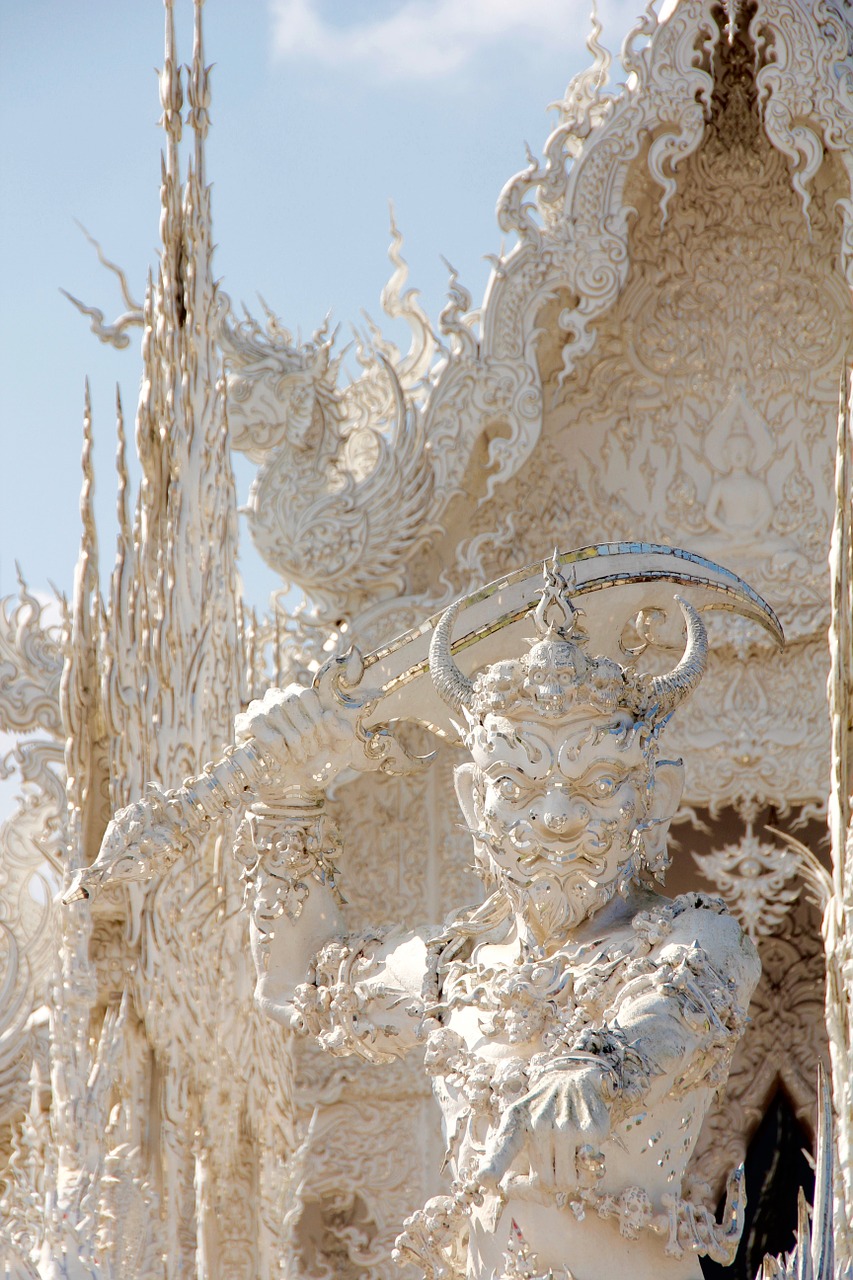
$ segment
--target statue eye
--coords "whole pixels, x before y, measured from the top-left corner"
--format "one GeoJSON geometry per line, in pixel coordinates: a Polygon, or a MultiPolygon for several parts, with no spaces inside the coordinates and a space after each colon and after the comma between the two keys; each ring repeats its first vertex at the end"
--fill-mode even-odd
{"type": "Polygon", "coordinates": [[[593,789],[600,795],[606,797],[612,796],[617,789],[618,783],[615,779],[607,775],[603,775],[596,779],[593,785],[593,789]]]}
{"type": "Polygon", "coordinates": [[[501,798],[511,800],[518,799],[521,793],[521,788],[511,777],[505,776],[496,780],[494,784],[495,789],[501,798]]]}

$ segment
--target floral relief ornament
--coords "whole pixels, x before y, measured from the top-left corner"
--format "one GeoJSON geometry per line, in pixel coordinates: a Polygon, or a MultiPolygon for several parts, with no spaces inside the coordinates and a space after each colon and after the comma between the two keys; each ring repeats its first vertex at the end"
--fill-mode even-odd
{"type": "Polygon", "coordinates": [[[799,887],[790,887],[799,870],[799,859],[794,851],[761,841],[753,832],[752,824],[748,823],[741,840],[706,854],[693,853],[693,858],[702,875],[716,886],[720,894],[752,939],[774,934],[799,896],[799,887]]]}

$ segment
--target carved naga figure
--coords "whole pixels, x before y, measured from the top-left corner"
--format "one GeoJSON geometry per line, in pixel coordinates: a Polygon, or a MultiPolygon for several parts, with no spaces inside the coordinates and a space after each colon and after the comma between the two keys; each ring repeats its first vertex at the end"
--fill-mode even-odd
{"type": "MultiPolygon", "coordinates": [[[[723,1085],[760,971],[756,951],[720,900],[693,893],[670,900],[657,890],[667,865],[667,830],[681,798],[682,765],[661,755],[661,732],[704,675],[709,645],[701,614],[713,586],[723,603],[782,635],[772,611],[735,576],[685,552],[622,544],[562,556],[586,582],[568,582],[555,555],[533,609],[519,608],[530,578],[517,575],[451,607],[439,621],[408,636],[407,676],[388,667],[394,644],[363,661],[339,662],[311,689],[272,690],[237,720],[237,742],[230,755],[179,791],[159,793],[116,815],[97,861],[71,888],[69,900],[110,882],[152,873],[192,845],[193,830],[247,795],[254,802],[242,823],[236,852],[245,867],[259,1007],[287,1028],[314,1036],[327,1051],[383,1062],[425,1045],[425,1065],[442,1111],[452,1187],[406,1221],[396,1246],[398,1261],[416,1263],[427,1276],[600,1278],[625,1275],[635,1280],[700,1280],[698,1254],[731,1262],[743,1224],[741,1173],[732,1175],[722,1224],[682,1183],[711,1095],[723,1085]],[[419,653],[430,633],[431,690],[449,710],[471,758],[456,770],[456,789],[488,896],[481,905],[460,910],[435,929],[345,935],[336,884],[339,840],[323,810],[325,787],[342,769],[389,766],[386,734],[369,726],[380,702],[420,679],[419,653]],[[686,584],[678,601],[688,635],[682,658],[666,675],[645,676],[596,651],[617,613],[607,601],[657,580],[657,589],[686,584]],[[532,624],[536,634],[521,656],[477,663],[477,643],[492,649],[532,624]],[[452,635],[464,605],[474,618],[454,655],[452,635]],[[368,695],[358,693],[365,666],[388,679],[368,695]]],[[[422,704],[420,718],[440,729],[438,713],[422,704]]]]}

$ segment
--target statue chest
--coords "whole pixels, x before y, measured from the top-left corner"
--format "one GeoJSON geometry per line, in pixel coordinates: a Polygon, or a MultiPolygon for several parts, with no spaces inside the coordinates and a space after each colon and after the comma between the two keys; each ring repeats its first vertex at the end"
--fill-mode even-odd
{"type": "Polygon", "coordinates": [[[506,1107],[529,1091],[558,1061],[576,1048],[579,1035],[600,1023],[611,990],[619,981],[620,970],[633,951],[629,941],[620,938],[573,948],[547,958],[505,963],[500,955],[484,950],[467,961],[454,962],[442,978],[439,1003],[427,1011],[425,1064],[444,1117],[449,1156],[459,1166],[469,1152],[481,1147],[490,1126],[496,1125],[506,1107]]]}
{"type": "MultiPolygon", "coordinates": [[[[436,965],[436,1001],[424,1010],[425,1065],[444,1116],[448,1156],[459,1168],[483,1146],[490,1128],[496,1127],[507,1107],[538,1086],[544,1077],[568,1061],[597,1060],[625,989],[638,982],[675,990],[684,980],[690,988],[690,955],[682,958],[684,974],[664,950],[670,939],[674,920],[695,903],[684,897],[672,902],[664,901],[617,924],[607,934],[570,943],[549,956],[520,954],[517,943],[490,943],[456,951],[450,963],[436,965]]],[[[663,1126],[643,1113],[615,1120],[619,1151],[650,1166],[650,1178],[664,1190],[678,1182],[726,1054],[705,1054],[695,1075],[672,1087],[673,1113],[663,1126]],[[679,1097],[697,1089],[696,1106],[682,1107],[679,1097]]],[[[686,993],[683,1001],[672,996],[673,1014],[705,1023],[707,1010],[686,993]]],[[[623,1162],[614,1154],[614,1167],[623,1162]]]]}

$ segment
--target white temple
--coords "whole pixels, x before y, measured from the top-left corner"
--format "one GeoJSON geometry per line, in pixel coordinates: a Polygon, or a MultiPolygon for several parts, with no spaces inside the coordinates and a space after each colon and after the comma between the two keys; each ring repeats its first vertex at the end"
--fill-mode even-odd
{"type": "Polygon", "coordinates": [[[853,442],[849,369],[853,322],[853,18],[844,0],[680,0],[643,10],[613,67],[593,22],[590,69],[570,82],[543,154],[504,186],[496,219],[507,237],[479,307],[452,274],[447,304],[434,323],[411,293],[396,231],[383,307],[412,331],[407,353],[377,334],[349,384],[328,331],[301,343],[276,318],[239,319],[211,274],[213,228],[205,153],[210,93],[197,0],[192,67],[181,73],[169,0],[160,88],[165,134],[159,269],[129,327],[141,329],[143,376],[133,432],[117,414],[118,553],[106,555],[94,526],[90,412],[84,420],[81,554],[60,633],[27,587],[0,603],[0,728],[18,733],[19,809],[0,830],[0,1275],[15,1280],[391,1280],[474,1280],[853,1276],[853,761],[853,442]],[[240,598],[232,449],[256,466],[248,523],[255,547],[304,603],[257,619],[240,598]],[[141,462],[141,486],[131,493],[127,449],[141,462]]]}

